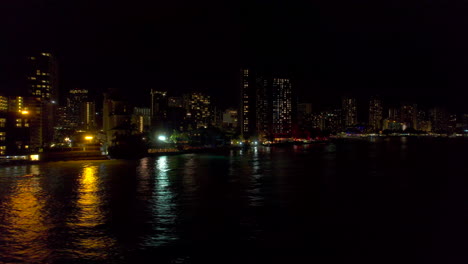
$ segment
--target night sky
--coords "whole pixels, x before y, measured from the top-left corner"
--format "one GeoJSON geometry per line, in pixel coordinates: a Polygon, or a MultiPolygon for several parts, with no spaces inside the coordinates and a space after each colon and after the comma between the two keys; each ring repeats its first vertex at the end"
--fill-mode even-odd
{"type": "Polygon", "coordinates": [[[0,90],[9,93],[22,87],[22,62],[32,51],[49,51],[57,55],[60,65],[60,84],[62,91],[76,87],[93,90],[97,95],[108,88],[119,88],[129,93],[129,98],[140,104],[146,104],[148,89],[166,90],[175,95],[188,91],[199,91],[211,93],[220,106],[236,105],[238,96],[238,74],[241,64],[292,73],[301,101],[310,101],[318,107],[333,103],[338,105],[341,94],[355,95],[363,101],[371,95],[380,93],[388,102],[413,101],[430,106],[437,104],[449,106],[460,112],[468,111],[464,104],[467,96],[468,78],[468,4],[460,0],[444,1],[316,1],[306,4],[298,1],[262,1],[258,0],[226,3],[219,1],[101,1],[38,1],[4,0],[0,5],[0,20],[2,36],[0,56],[0,90]]]}

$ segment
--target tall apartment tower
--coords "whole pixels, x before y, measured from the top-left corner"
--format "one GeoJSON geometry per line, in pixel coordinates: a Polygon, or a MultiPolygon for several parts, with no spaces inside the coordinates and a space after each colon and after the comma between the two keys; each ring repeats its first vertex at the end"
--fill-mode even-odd
{"type": "Polygon", "coordinates": [[[39,112],[34,118],[38,118],[41,120],[34,120],[33,124],[39,127],[32,127],[31,130],[38,130],[37,133],[32,133],[32,137],[42,137],[32,139],[30,140],[42,146],[34,146],[37,147],[41,147],[50,144],[53,140],[54,128],[56,121],[56,112],[55,114],[58,98],[58,68],[56,58],[50,53],[46,53],[42,52],[28,58],[28,64],[27,79],[30,101],[39,112]]]}
{"type": "Polygon", "coordinates": [[[383,112],[383,108],[382,101],[379,97],[375,96],[371,98],[369,104],[369,127],[374,131],[382,129],[383,112]]]}
{"type": "Polygon", "coordinates": [[[88,101],[88,89],[80,89],[77,88],[69,90],[69,94],[67,98],[67,109],[68,121],[71,129],[81,129],[83,124],[82,113],[82,108],[84,103],[88,101]]]}
{"type": "Polygon", "coordinates": [[[241,89],[240,112],[240,117],[239,119],[240,123],[241,135],[246,139],[256,135],[256,78],[254,72],[250,69],[245,68],[241,69],[240,80],[241,89]]]}
{"type": "Polygon", "coordinates": [[[211,101],[210,96],[200,93],[195,92],[183,95],[184,99],[185,106],[187,113],[187,119],[191,122],[193,126],[192,128],[204,128],[208,127],[211,123],[212,119],[211,106],[211,101]]]}
{"type": "Polygon", "coordinates": [[[38,55],[32,56],[28,58],[29,62],[28,77],[29,95],[36,98],[40,98],[44,101],[57,102],[58,98],[58,70],[56,58],[50,53],[39,53],[38,55]]]}
{"type": "Polygon", "coordinates": [[[401,105],[400,118],[401,122],[403,123],[404,127],[409,128],[418,129],[417,124],[417,116],[418,112],[417,110],[417,106],[418,105],[414,104],[405,103],[401,105]]]}
{"type": "Polygon", "coordinates": [[[290,137],[292,132],[293,113],[292,98],[292,89],[291,80],[287,78],[273,78],[272,83],[272,97],[273,129],[273,133],[278,137],[290,137]]]}
{"type": "Polygon", "coordinates": [[[167,115],[168,102],[167,91],[159,91],[151,89],[150,95],[151,97],[151,113],[152,125],[157,125],[155,124],[161,125],[161,121],[162,122],[166,119],[167,115]]]}
{"type": "Polygon", "coordinates": [[[351,97],[343,97],[342,100],[342,107],[343,119],[345,127],[348,127],[353,126],[357,124],[357,112],[356,99],[351,97]]]}

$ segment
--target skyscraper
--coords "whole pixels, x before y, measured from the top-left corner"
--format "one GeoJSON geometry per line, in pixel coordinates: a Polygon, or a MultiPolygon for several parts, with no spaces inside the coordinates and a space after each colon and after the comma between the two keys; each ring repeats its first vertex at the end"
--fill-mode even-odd
{"type": "Polygon", "coordinates": [[[96,118],[96,114],[95,103],[93,102],[86,101],[81,103],[80,112],[80,125],[81,129],[88,130],[93,130],[97,129],[96,118]]]}
{"type": "Polygon", "coordinates": [[[151,111],[152,125],[162,125],[161,122],[164,122],[167,116],[168,101],[167,92],[165,91],[158,91],[151,89],[150,96],[151,94],[151,111]]]}
{"type": "Polygon", "coordinates": [[[375,96],[370,99],[369,108],[369,127],[374,131],[382,129],[383,110],[382,101],[379,97],[375,96]]]}
{"type": "Polygon", "coordinates": [[[273,133],[278,137],[290,137],[292,132],[293,111],[292,100],[292,88],[290,79],[284,78],[273,78],[272,85],[272,91],[273,107],[272,111],[273,115],[273,133]]]}
{"type": "Polygon", "coordinates": [[[41,135],[41,139],[32,139],[31,142],[41,142],[41,144],[46,145],[52,142],[54,133],[54,128],[56,121],[56,116],[55,112],[58,99],[58,72],[57,61],[51,53],[43,53],[45,52],[34,55],[28,58],[29,63],[28,67],[27,78],[29,91],[28,95],[35,99],[34,103],[33,103],[39,112],[32,118],[38,118],[42,120],[35,120],[33,124],[40,126],[31,130],[38,129],[38,133],[31,133],[32,137],[41,135]]]}
{"type": "Polygon", "coordinates": [[[184,101],[188,119],[193,123],[192,128],[198,128],[207,127],[211,122],[211,107],[210,96],[205,95],[201,93],[193,92],[195,93],[185,94],[184,97],[184,101]]]}
{"type": "Polygon", "coordinates": [[[255,75],[251,69],[241,69],[241,79],[240,86],[241,84],[240,117],[240,121],[241,135],[246,139],[248,139],[256,134],[256,79],[255,75]]]}
{"type": "Polygon", "coordinates": [[[417,124],[417,114],[418,114],[417,110],[417,106],[418,105],[414,104],[405,103],[401,105],[400,117],[401,123],[403,123],[404,128],[407,128],[418,129],[417,124]]]}
{"type": "Polygon", "coordinates": [[[67,98],[67,107],[68,113],[69,123],[72,129],[81,129],[83,124],[82,116],[82,108],[84,103],[88,101],[88,89],[80,89],[76,88],[69,90],[69,94],[67,98]]]}
{"type": "Polygon", "coordinates": [[[357,112],[356,99],[351,97],[343,97],[342,100],[342,109],[343,119],[345,127],[348,127],[353,126],[357,124],[357,112]]]}
{"type": "Polygon", "coordinates": [[[30,95],[36,98],[40,98],[45,101],[56,102],[58,99],[58,79],[57,62],[55,58],[52,54],[48,53],[41,53],[34,56],[29,57],[29,68],[28,77],[29,95],[30,95]]]}
{"type": "Polygon", "coordinates": [[[432,126],[432,131],[436,132],[437,133],[447,133],[449,129],[449,115],[448,111],[444,108],[440,107],[436,107],[430,110],[430,115],[432,126]]]}

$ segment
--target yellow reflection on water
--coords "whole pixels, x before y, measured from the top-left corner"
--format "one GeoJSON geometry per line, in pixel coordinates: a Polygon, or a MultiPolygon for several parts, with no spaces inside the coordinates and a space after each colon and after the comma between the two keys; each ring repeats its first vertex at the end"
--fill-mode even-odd
{"type": "Polygon", "coordinates": [[[107,258],[108,249],[114,245],[115,241],[104,234],[104,231],[99,229],[99,226],[105,223],[105,219],[101,209],[102,199],[99,194],[100,188],[99,189],[98,167],[96,166],[87,165],[83,167],[83,169],[79,179],[78,198],[76,205],[79,211],[77,215],[77,221],[70,224],[77,232],[81,234],[80,238],[77,242],[78,253],[84,257],[99,258],[107,258]]]}
{"type": "Polygon", "coordinates": [[[27,174],[18,177],[16,184],[11,193],[10,198],[4,208],[4,212],[0,215],[5,215],[5,226],[9,232],[1,234],[3,239],[8,243],[7,247],[10,256],[2,256],[9,258],[18,258],[24,261],[25,263],[30,262],[31,263],[45,260],[47,256],[48,252],[46,241],[46,236],[48,228],[45,223],[43,212],[44,204],[44,199],[41,198],[42,190],[39,183],[39,172],[37,166],[32,169],[33,174],[27,174]]]}

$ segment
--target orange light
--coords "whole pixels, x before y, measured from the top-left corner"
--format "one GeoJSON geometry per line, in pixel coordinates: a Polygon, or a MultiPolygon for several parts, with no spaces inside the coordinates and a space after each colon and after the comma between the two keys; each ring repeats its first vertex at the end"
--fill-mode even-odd
{"type": "Polygon", "coordinates": [[[88,140],[92,140],[93,138],[93,136],[85,136],[85,139],[88,140]]]}
{"type": "Polygon", "coordinates": [[[29,114],[29,111],[24,110],[20,112],[22,113],[21,114],[25,115],[29,114]]]}

